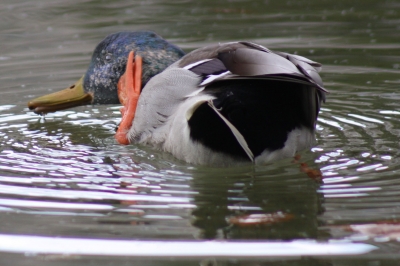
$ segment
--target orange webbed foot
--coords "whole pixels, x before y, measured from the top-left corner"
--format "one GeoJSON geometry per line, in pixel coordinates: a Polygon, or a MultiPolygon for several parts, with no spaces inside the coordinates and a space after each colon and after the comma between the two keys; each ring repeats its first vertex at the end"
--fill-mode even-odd
{"type": "Polygon", "coordinates": [[[118,82],[118,96],[120,101],[123,106],[120,110],[121,111],[122,119],[115,135],[115,139],[116,139],[118,143],[126,145],[129,144],[129,139],[127,138],[127,134],[132,125],[136,110],[140,94],[141,88],[142,66],[142,58],[138,55],[134,58],[134,53],[132,50],[129,54],[125,73],[123,74],[118,82]]]}

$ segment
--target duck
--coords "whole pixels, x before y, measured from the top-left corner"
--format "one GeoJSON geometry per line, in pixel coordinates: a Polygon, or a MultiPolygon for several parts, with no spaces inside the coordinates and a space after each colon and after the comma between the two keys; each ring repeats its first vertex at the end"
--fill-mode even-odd
{"type": "Polygon", "coordinates": [[[127,58],[126,70],[118,82],[118,96],[123,106],[121,110],[122,117],[120,125],[115,135],[117,142],[121,144],[149,145],[161,151],[170,153],[177,158],[190,164],[201,165],[227,166],[241,164],[268,164],[284,158],[294,157],[300,151],[311,148],[316,142],[315,134],[317,117],[328,92],[319,74],[321,64],[299,55],[271,50],[261,45],[246,40],[210,45],[192,51],[149,80],[142,90],[141,76],[144,57],[131,51],[127,58]]]}
{"type": "Polygon", "coordinates": [[[63,90],[36,98],[28,102],[28,108],[37,114],[43,115],[47,113],[59,111],[81,105],[94,104],[119,104],[117,89],[117,84],[126,67],[126,62],[129,52],[132,51],[144,58],[143,63],[143,67],[142,82],[143,86],[154,76],[161,72],[184,55],[184,51],[177,46],[169,42],[154,32],[150,31],[123,31],[108,35],[97,45],[93,52],[89,66],[86,72],[77,82],[63,90]]]}

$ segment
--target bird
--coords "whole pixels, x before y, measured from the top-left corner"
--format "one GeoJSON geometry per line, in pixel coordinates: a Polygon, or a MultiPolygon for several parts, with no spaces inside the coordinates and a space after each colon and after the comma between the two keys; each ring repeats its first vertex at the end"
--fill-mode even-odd
{"type": "Polygon", "coordinates": [[[200,48],[187,54],[160,73],[151,78],[141,91],[141,76],[142,62],[146,59],[133,51],[129,53],[125,71],[118,83],[118,96],[123,106],[121,109],[122,119],[114,138],[121,144],[140,144],[149,145],[159,150],[170,153],[177,158],[190,164],[201,165],[227,166],[241,164],[268,164],[284,158],[292,157],[302,150],[312,147],[316,142],[315,136],[316,124],[321,104],[325,102],[328,91],[324,86],[319,73],[321,64],[301,56],[272,50],[258,44],[247,41],[220,43],[200,48]]]}
{"type": "Polygon", "coordinates": [[[149,79],[179,59],[186,53],[177,46],[167,41],[155,33],[150,31],[124,31],[111,34],[105,37],[96,47],[94,51],[88,68],[85,74],[73,85],[63,90],[36,98],[28,102],[28,108],[38,114],[44,114],[81,105],[92,104],[119,104],[117,89],[117,83],[121,76],[125,70],[127,57],[130,51],[135,51],[137,55],[141,55],[144,59],[143,66],[142,84],[145,85],[149,79]]]}

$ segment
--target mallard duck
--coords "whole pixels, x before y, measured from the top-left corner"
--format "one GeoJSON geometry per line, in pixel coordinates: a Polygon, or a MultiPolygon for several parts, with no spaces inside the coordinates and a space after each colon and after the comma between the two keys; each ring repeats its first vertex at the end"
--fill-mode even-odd
{"type": "Polygon", "coordinates": [[[118,91],[121,103],[125,106],[121,109],[123,118],[115,137],[120,144],[134,143],[151,145],[161,150],[169,152],[178,158],[192,164],[207,165],[227,165],[250,162],[257,164],[264,164],[295,155],[299,151],[309,148],[315,143],[315,126],[321,103],[325,101],[326,90],[318,73],[321,65],[304,57],[282,52],[273,51],[255,43],[243,41],[218,44],[198,49],[188,54],[151,79],[141,91],[141,72],[142,56],[130,53],[125,73],[118,84],[118,91]]]}
{"type": "Polygon", "coordinates": [[[102,41],[98,44],[93,53],[91,61],[86,73],[73,85],[61,91],[46,95],[32,100],[28,103],[28,107],[36,113],[43,114],[86,104],[118,104],[117,83],[121,76],[124,72],[129,51],[134,51],[139,55],[143,57],[143,67],[142,84],[145,85],[150,78],[162,71],[168,66],[182,57],[184,53],[180,48],[168,42],[158,35],[153,32],[147,31],[136,31],[134,32],[121,32],[109,35],[102,41]]]}

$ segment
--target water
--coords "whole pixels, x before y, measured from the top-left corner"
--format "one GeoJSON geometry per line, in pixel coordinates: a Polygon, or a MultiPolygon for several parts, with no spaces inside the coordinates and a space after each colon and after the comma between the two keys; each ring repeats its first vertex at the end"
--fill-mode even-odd
{"type": "Polygon", "coordinates": [[[4,0],[0,5],[0,81],[0,262],[4,265],[161,265],[397,265],[400,250],[399,161],[400,109],[397,105],[400,68],[399,19],[399,1],[173,1],[29,1],[4,0]],[[119,31],[151,29],[187,51],[212,43],[239,40],[251,40],[273,49],[302,55],[323,64],[322,77],[330,93],[321,111],[317,129],[318,144],[311,150],[302,153],[300,161],[322,171],[323,179],[308,177],[292,159],[266,166],[247,166],[222,169],[189,165],[145,146],[122,146],[115,143],[113,133],[120,119],[119,106],[85,106],[40,117],[27,110],[26,104],[30,99],[69,86],[84,73],[95,45],[108,34],[119,31]]]}

